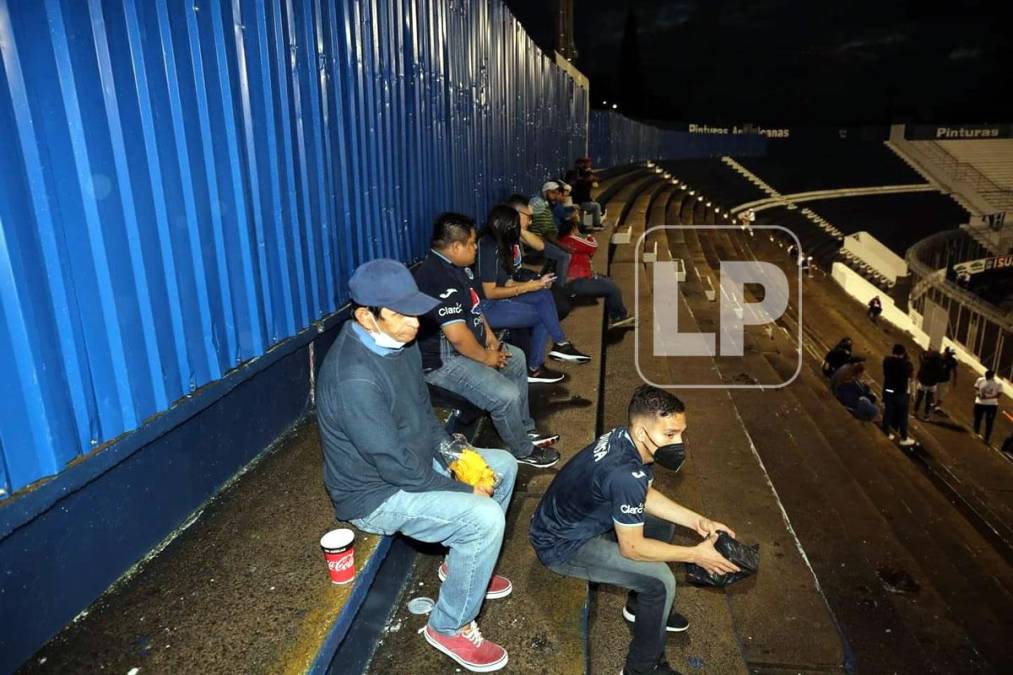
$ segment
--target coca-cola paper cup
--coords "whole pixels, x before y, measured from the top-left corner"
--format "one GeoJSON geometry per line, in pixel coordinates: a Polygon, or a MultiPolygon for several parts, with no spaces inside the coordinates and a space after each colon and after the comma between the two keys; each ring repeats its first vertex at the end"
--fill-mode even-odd
{"type": "Polygon", "coordinates": [[[354,547],[355,533],[352,529],[340,528],[328,532],[321,538],[320,543],[328,568],[332,584],[346,584],[352,581],[355,576],[354,547]]]}

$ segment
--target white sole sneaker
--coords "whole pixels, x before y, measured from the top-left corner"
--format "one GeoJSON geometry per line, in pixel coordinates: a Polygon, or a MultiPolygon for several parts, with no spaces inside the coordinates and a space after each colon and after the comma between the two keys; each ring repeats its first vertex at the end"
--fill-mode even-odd
{"type": "Polygon", "coordinates": [[[479,665],[468,662],[456,655],[441,644],[430,637],[428,630],[424,628],[422,631],[423,636],[428,644],[452,659],[464,668],[472,672],[492,672],[497,671],[505,667],[508,662],[508,654],[504,653],[503,658],[493,664],[479,665]]]}
{"type": "MultiPolygon", "coordinates": [[[[496,592],[487,592],[485,596],[486,599],[500,599],[509,596],[512,592],[512,581],[505,590],[496,592]]],[[[447,576],[443,569],[443,563],[438,568],[438,577],[441,582],[445,582],[447,577],[447,576]]]]}

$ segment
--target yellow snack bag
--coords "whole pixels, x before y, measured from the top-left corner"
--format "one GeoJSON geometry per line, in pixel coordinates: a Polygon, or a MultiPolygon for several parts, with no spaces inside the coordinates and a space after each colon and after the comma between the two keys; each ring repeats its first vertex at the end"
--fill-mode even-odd
{"type": "Polygon", "coordinates": [[[491,489],[495,482],[495,474],[478,452],[470,449],[461,450],[460,457],[449,464],[449,468],[457,479],[466,484],[491,489]]]}

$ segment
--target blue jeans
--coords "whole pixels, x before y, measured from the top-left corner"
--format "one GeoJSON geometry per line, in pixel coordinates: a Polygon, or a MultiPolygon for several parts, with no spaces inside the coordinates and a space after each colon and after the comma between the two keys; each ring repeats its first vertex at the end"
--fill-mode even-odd
{"type": "MultiPolygon", "coordinates": [[[[575,577],[628,589],[636,602],[636,620],[633,627],[633,635],[624,665],[627,670],[647,670],[663,656],[667,621],[675,599],[676,581],[669,565],[663,562],[647,562],[631,560],[620,553],[615,533],[611,531],[587,541],[569,560],[550,567],[552,571],[564,576],[575,577]]],[[[674,524],[646,515],[643,536],[670,543],[674,533],[674,524]]]]}
{"type": "MultiPolygon", "coordinates": [[[[398,491],[366,517],[350,521],[359,529],[376,534],[391,535],[398,532],[422,542],[441,543],[450,548],[447,558],[448,574],[429,619],[432,629],[444,635],[451,636],[475,619],[479,612],[500,551],[505,527],[505,513],[509,505],[517,472],[517,464],[513,456],[502,450],[477,448],[479,452],[501,479],[492,498],[466,493],[445,491],[423,492],[398,491]]],[[[450,474],[434,459],[434,469],[445,475],[450,474]]]]}
{"type": "Polygon", "coordinates": [[[906,392],[891,392],[884,390],[883,396],[884,410],[881,424],[883,432],[889,434],[892,430],[896,430],[902,440],[908,438],[908,406],[909,398],[906,392]]]}
{"type": "Polygon", "coordinates": [[[610,320],[617,320],[626,318],[628,313],[623,301],[622,292],[610,277],[595,274],[587,278],[578,278],[569,282],[568,287],[571,292],[580,297],[604,297],[606,311],[610,320]]]}
{"type": "Polygon", "coordinates": [[[479,408],[490,412],[496,430],[515,457],[522,458],[530,455],[534,447],[526,432],[535,430],[535,424],[530,415],[527,376],[524,353],[516,346],[505,344],[511,357],[500,371],[458,354],[445,359],[441,367],[425,374],[426,381],[461,396],[479,408]]]}
{"type": "Polygon", "coordinates": [[[566,338],[559,321],[556,306],[550,291],[543,289],[507,299],[485,300],[481,303],[481,309],[491,327],[495,329],[514,328],[530,328],[532,332],[530,356],[528,366],[533,369],[541,367],[544,363],[546,347],[550,338],[555,342],[565,342],[566,338]]]}
{"type": "Polygon", "coordinates": [[[589,202],[580,203],[580,208],[586,213],[591,213],[593,220],[593,227],[601,227],[602,216],[601,205],[595,201],[591,201],[589,202]]]}

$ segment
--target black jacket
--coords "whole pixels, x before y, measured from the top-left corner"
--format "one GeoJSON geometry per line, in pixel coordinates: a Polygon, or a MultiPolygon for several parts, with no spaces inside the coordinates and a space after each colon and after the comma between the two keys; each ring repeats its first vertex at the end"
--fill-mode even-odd
{"type": "Polygon", "coordinates": [[[906,393],[908,388],[908,384],[913,372],[913,366],[909,359],[905,356],[899,356],[889,355],[883,359],[884,389],[884,393],[906,393]]]}

